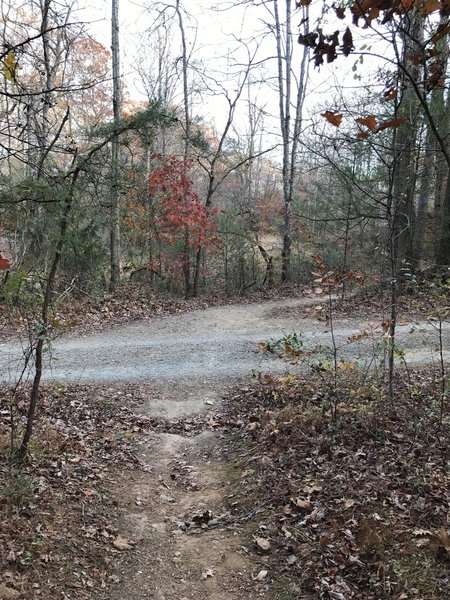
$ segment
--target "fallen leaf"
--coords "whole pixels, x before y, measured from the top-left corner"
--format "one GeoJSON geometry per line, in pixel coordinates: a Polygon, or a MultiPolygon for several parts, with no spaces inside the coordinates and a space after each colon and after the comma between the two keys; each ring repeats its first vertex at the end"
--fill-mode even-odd
{"type": "Polygon", "coordinates": [[[254,539],[256,544],[261,550],[266,551],[268,551],[270,548],[270,541],[264,538],[258,537],[254,539]]]}
{"type": "Polygon", "coordinates": [[[375,520],[379,521],[383,521],[382,517],[377,513],[373,513],[372,516],[375,520]]]}
{"type": "Polygon", "coordinates": [[[254,579],[256,581],[262,581],[267,577],[268,573],[268,571],[266,570],[260,570],[258,574],[254,579]]]}
{"type": "Polygon", "coordinates": [[[308,499],[304,499],[297,497],[293,498],[291,498],[291,500],[295,506],[296,506],[301,509],[310,509],[312,505],[311,501],[308,499]]]}
{"type": "Polygon", "coordinates": [[[119,534],[113,541],[113,546],[117,549],[121,551],[124,551],[131,550],[136,543],[136,542],[133,541],[123,537],[119,534]]]}
{"type": "Polygon", "coordinates": [[[431,549],[441,553],[445,553],[447,556],[450,555],[450,538],[446,529],[442,528],[436,533],[432,536],[430,540],[429,545],[431,549]]]}
{"type": "Polygon", "coordinates": [[[313,485],[308,485],[303,488],[303,491],[308,494],[311,494],[315,492],[319,492],[322,491],[323,487],[321,485],[317,484],[311,484],[313,485]]]}

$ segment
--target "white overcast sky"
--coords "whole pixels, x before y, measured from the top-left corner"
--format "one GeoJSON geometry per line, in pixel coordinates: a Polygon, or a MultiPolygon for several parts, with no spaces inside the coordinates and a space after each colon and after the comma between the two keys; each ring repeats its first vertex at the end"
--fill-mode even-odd
{"type": "MultiPolygon", "coordinates": [[[[220,13],[211,9],[212,3],[208,0],[185,0],[184,5],[186,10],[192,17],[192,29],[186,26],[186,34],[188,45],[193,43],[194,38],[193,27],[197,29],[194,58],[209,60],[216,55],[224,54],[228,41],[227,34],[234,33],[240,35],[243,25],[244,10],[234,10],[230,12],[220,13]]],[[[153,24],[146,7],[152,2],[141,2],[137,0],[119,0],[120,39],[121,43],[121,71],[126,83],[130,95],[139,97],[139,86],[134,68],[140,36],[153,24]]],[[[95,6],[89,6],[84,10],[80,11],[80,19],[90,21],[89,29],[93,36],[106,47],[110,49],[111,41],[111,0],[95,0],[95,6]]],[[[204,106],[205,112],[208,113],[208,106],[204,106]]]]}

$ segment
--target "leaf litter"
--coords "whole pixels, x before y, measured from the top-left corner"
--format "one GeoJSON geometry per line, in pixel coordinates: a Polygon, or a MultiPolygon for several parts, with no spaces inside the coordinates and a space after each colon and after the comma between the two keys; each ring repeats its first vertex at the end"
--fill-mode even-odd
{"type": "MultiPolygon", "coordinates": [[[[69,295],[64,302],[53,308],[50,322],[52,334],[56,334],[68,331],[79,334],[93,331],[98,332],[120,324],[128,323],[141,319],[149,319],[172,315],[176,315],[215,306],[231,305],[237,303],[247,303],[264,300],[278,300],[290,297],[302,297],[304,286],[296,285],[286,285],[281,288],[266,288],[262,290],[249,291],[245,294],[227,295],[220,291],[212,292],[206,297],[185,300],[166,293],[156,293],[150,285],[129,283],[118,286],[115,293],[103,297],[90,295],[81,291],[69,295]]],[[[29,317],[16,308],[11,307],[6,311],[0,313],[0,339],[9,337],[21,332],[26,334],[30,323],[29,317]]]]}
{"type": "MultiPolygon", "coordinates": [[[[0,511],[1,515],[0,546],[4,551],[0,557],[0,575],[6,586],[17,591],[26,598],[91,598],[93,589],[106,589],[114,580],[113,567],[116,553],[132,551],[135,543],[120,533],[115,517],[115,501],[107,490],[115,484],[114,470],[118,467],[126,469],[140,469],[144,467],[136,457],[131,434],[148,426],[147,420],[134,416],[128,409],[117,406],[120,394],[113,398],[110,390],[99,391],[92,387],[74,387],[45,386],[41,394],[41,407],[37,421],[29,459],[21,469],[10,462],[9,433],[10,425],[7,387],[1,389],[0,418],[0,511]]],[[[15,425],[18,435],[23,427],[27,399],[26,388],[14,400],[15,425]]]]}
{"type": "MultiPolygon", "coordinates": [[[[389,409],[379,394],[379,382],[360,381],[358,373],[340,373],[338,420],[331,422],[328,409],[329,392],[320,373],[301,378],[260,376],[258,382],[238,389],[228,403],[227,411],[218,408],[192,417],[169,420],[138,414],[142,396],[138,386],[46,386],[41,396],[42,407],[30,462],[21,473],[10,471],[7,464],[9,415],[6,393],[0,407],[1,477],[7,484],[0,487],[0,546],[7,549],[0,562],[3,585],[14,594],[19,589],[24,598],[92,598],[96,590],[110,598],[110,589],[118,584],[117,564],[139,552],[139,542],[122,530],[113,493],[118,472],[154,473],[154,467],[136,453],[135,438],[148,432],[169,433],[191,438],[205,431],[218,431],[225,454],[234,459],[239,481],[229,494],[227,511],[215,512],[214,507],[200,508],[175,521],[182,533],[201,536],[214,529],[250,530],[247,552],[257,552],[261,564],[252,575],[262,594],[287,590],[290,598],[376,599],[389,597],[431,600],[446,597],[449,582],[448,567],[448,406],[439,427],[435,375],[427,371],[420,371],[398,379],[399,403],[389,409]],[[116,548],[114,540],[124,540],[125,548],[116,548]]],[[[170,463],[170,478],[159,483],[168,489],[168,503],[172,497],[172,486],[194,493],[199,489],[197,472],[183,455],[170,463]]],[[[14,402],[19,429],[27,401],[25,394],[14,402]]],[[[132,499],[136,506],[146,505],[139,495],[132,499]]]]}
{"type": "Polygon", "coordinates": [[[338,376],[339,402],[336,421],[331,418],[330,404],[335,402],[324,383],[323,374],[282,377],[265,376],[253,385],[238,389],[228,400],[229,415],[238,414],[245,425],[234,433],[235,486],[231,497],[233,514],[251,514],[248,526],[257,550],[264,556],[269,572],[267,579],[275,597],[332,599],[337,600],[380,600],[385,598],[435,600],[447,597],[450,584],[450,524],[448,519],[450,504],[450,455],[448,449],[450,418],[448,398],[439,398],[439,375],[429,368],[410,372],[399,371],[396,379],[397,399],[392,407],[380,392],[384,385],[366,374],[342,373],[338,376]]]}

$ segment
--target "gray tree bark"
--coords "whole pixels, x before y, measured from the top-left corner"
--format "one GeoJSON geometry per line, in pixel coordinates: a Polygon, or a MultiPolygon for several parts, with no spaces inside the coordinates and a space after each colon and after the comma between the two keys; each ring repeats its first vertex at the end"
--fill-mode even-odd
{"type": "MultiPolygon", "coordinates": [[[[180,4],[180,0],[176,0],[176,10],[181,38],[182,56],[181,55],[182,69],[183,99],[184,123],[185,131],[184,154],[183,152],[184,161],[187,162],[189,158],[190,148],[191,126],[188,77],[189,62],[183,16],[180,4]]],[[[189,232],[186,231],[184,243],[184,263],[185,297],[188,298],[191,292],[191,273],[189,239],[189,232]]]]}
{"type": "MultiPolygon", "coordinates": [[[[120,279],[120,168],[120,147],[118,134],[113,137],[111,148],[111,199],[110,222],[110,282],[109,289],[112,293],[116,288],[120,279]]],[[[113,95],[113,110],[114,126],[117,127],[122,117],[122,100],[120,74],[120,53],[119,30],[119,0],[112,0],[112,45],[111,43],[112,55],[113,95]]]]}
{"type": "MultiPolygon", "coordinates": [[[[293,123],[291,117],[293,97],[294,74],[292,68],[292,0],[285,0],[286,6],[285,21],[284,28],[281,21],[279,6],[279,0],[274,0],[274,30],[276,41],[279,110],[280,128],[283,146],[282,171],[283,199],[283,226],[282,231],[283,239],[281,277],[282,282],[288,281],[291,277],[291,214],[297,163],[297,151],[302,119],[303,100],[305,95],[308,52],[306,45],[303,50],[303,56],[297,78],[294,102],[295,109],[293,123]]],[[[305,23],[307,23],[307,8],[305,8],[305,23]]]]}
{"type": "Polygon", "coordinates": [[[397,242],[397,266],[408,268],[414,261],[413,245],[415,226],[415,195],[417,176],[417,150],[418,120],[420,105],[415,92],[411,87],[409,78],[419,82],[421,67],[416,60],[412,61],[410,57],[421,56],[421,40],[423,40],[423,19],[412,12],[405,20],[405,31],[403,35],[403,51],[402,62],[408,73],[408,78],[402,69],[399,74],[399,90],[401,94],[397,111],[397,116],[406,118],[406,122],[400,126],[396,132],[394,152],[394,177],[393,186],[395,234],[398,238],[397,242]]]}

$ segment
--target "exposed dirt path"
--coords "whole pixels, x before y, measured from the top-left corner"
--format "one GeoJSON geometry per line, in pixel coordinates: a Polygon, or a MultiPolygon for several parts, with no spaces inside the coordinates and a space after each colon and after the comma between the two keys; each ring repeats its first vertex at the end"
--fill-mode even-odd
{"type": "Polygon", "coordinates": [[[141,459],[146,459],[152,466],[149,473],[134,473],[125,479],[121,479],[116,493],[121,513],[122,532],[137,542],[136,549],[122,566],[122,580],[109,600],[142,600],[146,599],[165,600],[179,600],[203,597],[215,600],[250,599],[264,595],[264,583],[255,580],[262,567],[250,550],[246,549],[236,527],[227,525],[228,515],[223,505],[227,492],[227,465],[217,446],[216,434],[207,432],[190,439],[172,434],[153,435],[143,441],[141,459]],[[206,515],[212,518],[207,528],[195,527],[191,521],[206,515]],[[191,524],[187,529],[186,522],[191,524]]]}
{"type": "MultiPolygon", "coordinates": [[[[224,445],[219,443],[217,433],[205,432],[195,437],[151,433],[137,437],[139,459],[149,467],[145,470],[117,474],[117,485],[111,489],[116,498],[123,534],[137,542],[134,550],[124,554],[120,580],[113,595],[108,594],[108,600],[179,600],[203,597],[215,600],[251,599],[269,595],[265,583],[263,558],[246,548],[238,529],[227,521],[225,501],[231,492],[227,483],[230,472],[224,445]],[[207,529],[183,526],[209,510],[212,521],[207,529]]],[[[266,360],[255,351],[256,342],[302,330],[306,347],[331,344],[328,326],[309,319],[299,320],[295,313],[297,308],[313,302],[309,299],[290,299],[281,301],[219,307],[123,325],[95,334],[68,336],[55,341],[52,351],[53,360],[45,378],[79,383],[92,382],[111,384],[122,382],[150,382],[151,388],[146,403],[138,409],[140,413],[172,419],[190,416],[218,404],[227,386],[235,384],[239,378],[259,369],[282,372],[288,367],[280,361],[266,360]]],[[[411,332],[411,325],[400,327],[398,343],[406,350],[406,359],[413,361],[428,360],[437,340],[437,333],[432,325],[423,324],[411,332]]],[[[347,344],[347,338],[360,330],[360,319],[335,320],[335,338],[343,357],[372,360],[374,340],[370,338],[356,344],[347,344]]],[[[14,381],[19,371],[21,347],[10,341],[0,345],[0,357],[3,366],[3,380],[14,381]]],[[[450,328],[446,323],[442,340],[448,357],[450,348],[450,328]]]]}

